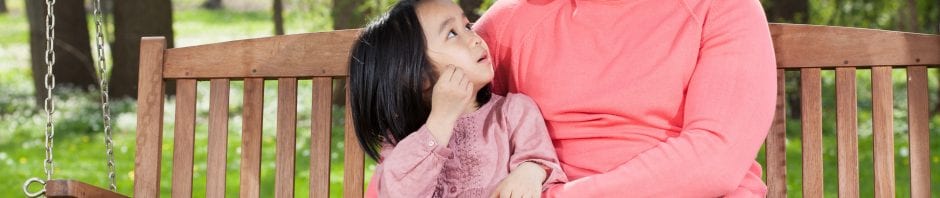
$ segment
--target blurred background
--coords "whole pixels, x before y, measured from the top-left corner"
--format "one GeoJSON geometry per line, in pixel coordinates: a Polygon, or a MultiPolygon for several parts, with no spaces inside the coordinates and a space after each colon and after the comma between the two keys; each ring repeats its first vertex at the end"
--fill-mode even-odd
{"type": "MultiPolygon", "coordinates": [[[[110,84],[113,131],[118,192],[132,195],[136,115],[136,93],[139,38],[143,36],[167,36],[169,47],[182,47],[233,40],[280,35],[358,28],[386,10],[395,0],[116,0],[101,0],[103,7],[103,26],[105,59],[109,68],[106,72],[110,84]]],[[[0,194],[11,197],[22,196],[21,184],[29,177],[43,177],[45,115],[42,106],[46,94],[42,79],[47,70],[44,62],[46,9],[44,0],[0,0],[0,178],[0,194]]],[[[92,0],[58,0],[55,5],[56,61],[55,70],[57,87],[54,91],[56,101],[55,178],[75,179],[106,188],[108,184],[102,118],[96,71],[95,19],[92,0]]],[[[933,34],[940,32],[940,0],[761,0],[770,22],[798,23],[856,27],[933,34]]],[[[873,197],[874,187],[872,166],[871,91],[870,71],[858,70],[859,173],[861,197],[873,197]]],[[[787,73],[787,80],[787,163],[788,197],[801,197],[801,148],[799,100],[799,73],[787,73]]],[[[894,70],[893,75],[894,85],[894,117],[897,197],[910,197],[905,70],[894,70]]],[[[823,93],[825,196],[837,197],[835,114],[835,71],[823,71],[823,93]]],[[[306,198],[309,184],[310,81],[300,81],[299,86],[295,195],[306,198]]],[[[242,84],[234,81],[230,90],[229,143],[226,184],[229,197],[238,195],[240,161],[242,84]]],[[[940,189],[940,118],[936,115],[940,107],[940,70],[929,68],[931,159],[932,189],[940,189]]],[[[334,93],[331,168],[331,195],[341,198],[343,165],[342,92],[335,91],[343,82],[338,80],[334,82],[334,93]]],[[[277,83],[269,80],[265,85],[263,148],[274,148],[277,83]]],[[[204,148],[207,140],[208,82],[199,82],[197,90],[196,148],[204,148]]],[[[274,149],[264,149],[262,153],[262,197],[274,196],[274,149]]],[[[205,197],[206,149],[195,149],[193,197],[205,197]]],[[[458,0],[472,21],[479,17],[495,0],[458,0]]],[[[165,132],[172,131],[174,97],[167,96],[165,132]]],[[[163,141],[163,170],[171,167],[172,141],[163,141]]],[[[169,196],[170,174],[163,172],[162,193],[169,196]]],[[[374,162],[367,161],[367,176],[374,170],[374,162]]],[[[172,133],[164,133],[164,140],[172,139],[172,133]]],[[[933,197],[940,197],[940,190],[933,190],[933,197]]],[[[765,160],[761,151],[757,161],[765,160]]]]}

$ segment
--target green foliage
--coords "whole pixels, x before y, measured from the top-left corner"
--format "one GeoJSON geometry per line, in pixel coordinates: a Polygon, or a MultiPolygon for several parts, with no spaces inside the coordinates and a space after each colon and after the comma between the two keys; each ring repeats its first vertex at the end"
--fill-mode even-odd
{"type": "Polygon", "coordinates": [[[807,3],[808,7],[807,11],[797,11],[794,15],[796,19],[770,19],[771,22],[804,22],[809,24],[842,26],[892,30],[900,30],[936,34],[940,28],[940,5],[934,0],[913,0],[913,10],[909,9],[908,0],[805,0],[794,1],[760,0],[769,14],[776,6],[792,6],[794,2],[802,1],[807,3]],[[904,27],[906,22],[911,20],[909,16],[913,16],[915,23],[912,27],[904,27]]]}

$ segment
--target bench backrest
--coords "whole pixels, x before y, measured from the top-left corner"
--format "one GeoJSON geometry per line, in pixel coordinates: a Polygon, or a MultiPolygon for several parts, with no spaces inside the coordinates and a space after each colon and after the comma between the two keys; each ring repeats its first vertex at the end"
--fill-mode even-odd
{"type": "MultiPolygon", "coordinates": [[[[173,149],[171,192],[173,197],[192,197],[196,91],[196,81],[210,81],[206,185],[206,197],[221,197],[225,196],[229,98],[230,81],[244,81],[244,93],[239,194],[243,197],[260,197],[260,183],[263,88],[264,80],[278,80],[277,113],[275,197],[293,197],[294,189],[298,80],[311,80],[313,85],[311,111],[310,151],[310,177],[310,197],[328,197],[330,164],[331,92],[333,78],[345,78],[349,49],[358,34],[356,30],[326,32],[280,36],[227,42],[166,50],[164,37],[142,37],[139,78],[137,144],[135,163],[135,197],[160,197],[160,162],[162,141],[164,94],[168,81],[176,81],[176,98],[173,149]]],[[[362,197],[364,155],[357,143],[347,109],[345,122],[344,197],[362,197]]]]}
{"type": "MultiPolygon", "coordinates": [[[[163,37],[144,37],[141,42],[138,104],[137,151],[135,161],[135,197],[158,197],[160,192],[160,163],[162,139],[164,94],[167,82],[176,81],[176,104],[171,192],[174,197],[188,197],[192,195],[196,81],[210,81],[210,102],[208,124],[207,197],[222,197],[225,193],[225,176],[228,122],[229,85],[231,81],[244,81],[242,144],[239,193],[243,197],[258,197],[260,192],[262,92],[265,79],[278,81],[275,197],[293,197],[297,109],[297,81],[310,79],[313,85],[310,151],[310,161],[310,197],[328,197],[329,188],[331,80],[345,77],[349,51],[358,33],[357,29],[268,37],[180,48],[167,49],[163,37]]],[[[928,124],[927,67],[940,65],[940,36],[865,29],[789,24],[771,24],[771,29],[778,63],[778,99],[776,117],[766,142],[766,171],[770,197],[786,197],[785,98],[784,71],[797,69],[800,73],[803,165],[803,197],[822,197],[823,190],[822,155],[821,70],[836,69],[837,102],[839,194],[846,197],[858,197],[858,158],[856,88],[855,71],[870,69],[872,74],[873,126],[875,141],[875,168],[876,194],[880,197],[892,197],[894,193],[893,118],[891,68],[907,68],[912,192],[913,197],[930,197],[928,124]]],[[[363,193],[363,154],[355,137],[347,107],[345,123],[344,197],[361,197],[363,193]]]]}
{"type": "Polygon", "coordinates": [[[787,24],[771,24],[771,28],[778,68],[778,92],[776,114],[771,130],[766,141],[766,166],[769,197],[786,197],[786,150],[785,145],[786,119],[784,71],[795,70],[800,73],[799,93],[802,131],[802,174],[803,197],[823,197],[823,175],[821,85],[820,70],[836,70],[836,120],[838,171],[838,175],[839,197],[859,197],[858,127],[856,81],[856,70],[870,70],[872,89],[872,130],[874,141],[874,169],[864,171],[874,171],[875,197],[895,197],[894,122],[892,69],[903,69],[907,70],[908,119],[910,145],[911,197],[930,197],[930,152],[928,136],[928,95],[927,66],[940,66],[940,36],[890,31],[839,27],[787,24]]]}

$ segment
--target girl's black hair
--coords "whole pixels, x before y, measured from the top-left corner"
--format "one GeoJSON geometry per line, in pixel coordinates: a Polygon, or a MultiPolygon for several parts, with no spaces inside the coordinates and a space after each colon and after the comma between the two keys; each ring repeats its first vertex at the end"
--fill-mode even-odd
{"type": "MultiPolygon", "coordinates": [[[[436,81],[437,75],[426,53],[427,49],[426,40],[416,12],[416,6],[419,0],[402,0],[397,3],[383,16],[375,20],[362,31],[351,52],[348,80],[351,114],[359,143],[371,158],[378,160],[380,143],[385,142],[393,145],[419,129],[428,119],[431,109],[431,89],[436,81]]],[[[481,105],[489,101],[491,94],[489,84],[477,93],[476,102],[481,105]]]]}

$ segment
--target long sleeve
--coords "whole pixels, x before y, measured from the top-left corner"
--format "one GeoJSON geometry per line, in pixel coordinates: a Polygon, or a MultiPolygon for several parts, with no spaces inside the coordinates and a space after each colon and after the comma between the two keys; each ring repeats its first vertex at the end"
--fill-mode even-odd
{"type": "Polygon", "coordinates": [[[549,169],[543,184],[543,189],[562,183],[567,182],[567,178],[561,168],[542,116],[536,104],[529,97],[519,94],[509,94],[506,98],[505,113],[507,121],[512,128],[510,130],[510,142],[511,152],[509,164],[510,171],[524,162],[534,162],[549,169]]]}
{"type": "Polygon", "coordinates": [[[610,171],[581,178],[560,186],[553,187],[546,193],[547,197],[712,197],[724,196],[734,192],[756,164],[754,159],[766,135],[773,117],[775,97],[775,62],[771,39],[766,20],[758,0],[715,0],[702,20],[702,34],[699,57],[688,82],[682,109],[681,129],[677,136],[670,137],[610,171]]]}
{"type": "Polygon", "coordinates": [[[429,130],[423,125],[419,130],[413,133],[402,140],[394,147],[388,144],[383,145],[381,153],[382,159],[375,171],[371,186],[378,184],[378,197],[430,197],[433,193],[442,169],[443,165],[451,151],[444,145],[440,145],[435,142],[429,130]]]}

